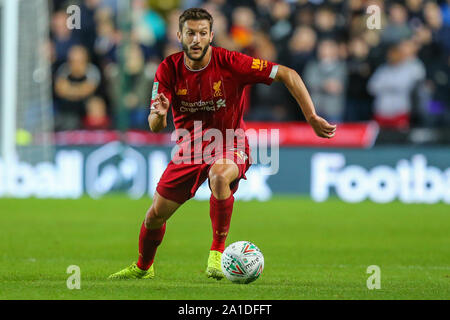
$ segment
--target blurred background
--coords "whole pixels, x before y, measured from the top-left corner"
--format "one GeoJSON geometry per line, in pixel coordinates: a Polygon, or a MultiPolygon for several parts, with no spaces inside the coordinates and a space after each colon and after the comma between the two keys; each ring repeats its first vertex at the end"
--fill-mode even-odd
{"type": "MultiPolygon", "coordinates": [[[[134,174],[142,169],[147,173],[146,187],[134,195],[139,196],[152,190],[151,170],[155,168],[145,150],[160,150],[162,154],[152,153],[156,159],[167,157],[173,125],[171,121],[163,133],[149,133],[147,120],[153,78],[158,65],[165,57],[181,50],[176,37],[179,16],[184,9],[191,7],[204,7],[213,15],[215,36],[212,44],[292,67],[301,75],[312,96],[319,114],[339,126],[336,138],[325,142],[315,137],[305,123],[299,107],[282,84],[256,85],[246,90],[247,102],[245,117],[251,129],[276,128],[280,130],[281,160],[285,152],[297,152],[308,170],[302,173],[304,183],[300,188],[296,177],[280,174],[269,179],[278,191],[289,193],[312,193],[314,182],[310,161],[319,148],[339,152],[365,168],[366,172],[377,165],[391,165],[393,173],[399,160],[412,158],[416,153],[426,157],[425,162],[411,162],[412,170],[421,164],[426,173],[426,161],[434,161],[441,171],[448,168],[450,136],[450,0],[367,0],[206,0],[45,0],[27,1],[0,0],[2,32],[0,36],[2,119],[1,143],[4,173],[21,163],[57,162],[57,152],[76,146],[81,153],[82,173],[80,193],[102,194],[114,185],[132,189],[134,174]],[[98,158],[117,153],[116,172],[103,163],[96,172],[104,181],[90,190],[87,155],[99,146],[111,148],[100,152],[98,158]],[[378,5],[380,29],[369,29],[367,7],[378,5]],[[133,151],[141,154],[144,160],[129,160],[133,151]],[[375,156],[367,156],[369,148],[375,148],[375,156]],[[78,16],[79,28],[68,28],[76,25],[78,16]]],[[[435,184],[446,193],[450,187],[450,178],[442,172],[435,184]]],[[[13,177],[9,185],[0,190],[11,190],[26,179],[13,177]]],[[[384,176],[380,186],[385,189],[391,179],[384,176]]],[[[433,183],[424,180],[424,188],[432,188],[433,183]]],[[[281,161],[280,168],[295,165],[281,161]]],[[[350,191],[357,184],[349,178],[350,191]]],[[[286,155],[286,159],[297,159],[295,155],[286,155]]],[[[156,166],[158,175],[164,165],[156,166]]]]}
{"type": "MultiPolygon", "coordinates": [[[[419,0],[395,1],[332,0],[326,1],[273,1],[269,0],[239,1],[212,0],[206,1],[180,1],[136,0],[130,1],[130,26],[120,21],[119,0],[50,1],[50,29],[49,56],[52,68],[55,130],[119,128],[120,122],[119,98],[120,88],[120,45],[126,41],[124,71],[127,82],[125,102],[127,128],[148,130],[147,118],[150,90],[155,70],[163,58],[181,50],[176,37],[179,16],[183,9],[191,7],[203,7],[213,14],[215,38],[213,44],[292,67],[303,77],[312,95],[319,113],[333,122],[353,122],[375,120],[384,128],[403,130],[420,127],[443,128],[450,126],[450,92],[449,88],[450,68],[450,2],[419,0]],[[85,75],[90,88],[75,98],[69,96],[70,82],[64,87],[64,81],[75,74],[85,75]],[[67,5],[78,4],[81,9],[81,30],[67,30],[67,5]],[[366,7],[373,4],[379,5],[382,14],[380,30],[368,30],[366,7]]],[[[246,120],[263,121],[303,121],[297,105],[283,85],[276,83],[269,87],[253,86],[246,120]]]]}

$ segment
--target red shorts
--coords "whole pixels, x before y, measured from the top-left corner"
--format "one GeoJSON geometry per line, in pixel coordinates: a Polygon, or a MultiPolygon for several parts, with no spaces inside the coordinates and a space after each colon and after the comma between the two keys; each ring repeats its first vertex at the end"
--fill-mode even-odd
{"type": "MultiPolygon", "coordinates": [[[[214,163],[188,164],[183,163],[177,164],[171,161],[162,175],[156,188],[157,193],[165,198],[181,204],[193,197],[198,189],[208,177],[209,171],[214,163]]],[[[246,179],[245,173],[251,165],[247,155],[245,161],[236,161],[236,156],[234,151],[227,151],[223,157],[234,161],[237,165],[239,169],[239,175],[230,185],[230,189],[233,194],[237,191],[240,179],[246,179]]]]}

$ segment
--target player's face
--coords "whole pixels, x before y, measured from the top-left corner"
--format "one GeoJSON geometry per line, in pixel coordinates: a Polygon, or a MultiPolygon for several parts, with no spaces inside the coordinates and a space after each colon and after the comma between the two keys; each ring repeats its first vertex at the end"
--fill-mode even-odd
{"type": "Polygon", "coordinates": [[[201,61],[207,52],[213,37],[213,33],[210,29],[210,25],[208,20],[189,20],[184,23],[182,31],[177,33],[180,41],[182,45],[183,51],[185,52],[189,59],[196,61],[201,61]]]}

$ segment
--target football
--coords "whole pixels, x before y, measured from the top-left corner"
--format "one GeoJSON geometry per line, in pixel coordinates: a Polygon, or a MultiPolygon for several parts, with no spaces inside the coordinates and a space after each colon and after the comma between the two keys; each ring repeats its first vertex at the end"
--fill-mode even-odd
{"type": "Polygon", "coordinates": [[[225,249],[222,255],[221,262],[222,270],[227,279],[235,283],[247,284],[252,282],[259,278],[264,268],[264,256],[258,247],[254,244],[248,241],[239,241],[231,244],[225,249]]]}

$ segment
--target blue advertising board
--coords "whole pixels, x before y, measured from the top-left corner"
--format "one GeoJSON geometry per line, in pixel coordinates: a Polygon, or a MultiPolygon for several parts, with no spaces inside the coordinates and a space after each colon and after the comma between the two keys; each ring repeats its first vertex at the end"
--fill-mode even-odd
{"type": "MultiPolygon", "coordinates": [[[[396,200],[407,203],[450,203],[450,148],[415,148],[394,146],[392,147],[378,147],[367,150],[357,149],[318,149],[282,148],[268,156],[262,161],[257,157],[247,173],[247,180],[243,180],[236,195],[236,199],[267,201],[275,194],[306,195],[317,201],[325,201],[330,197],[336,197],[347,202],[360,202],[366,200],[382,203],[387,203],[396,200]]],[[[86,195],[95,198],[114,192],[124,192],[132,198],[151,197],[155,191],[156,185],[171,157],[172,147],[123,145],[118,142],[114,142],[101,146],[66,146],[57,148],[53,162],[44,162],[33,164],[17,161],[8,169],[0,159],[0,196],[51,198],[77,198],[86,195]]],[[[203,200],[209,199],[210,192],[206,183],[201,186],[196,195],[196,199],[203,200]]]]}

